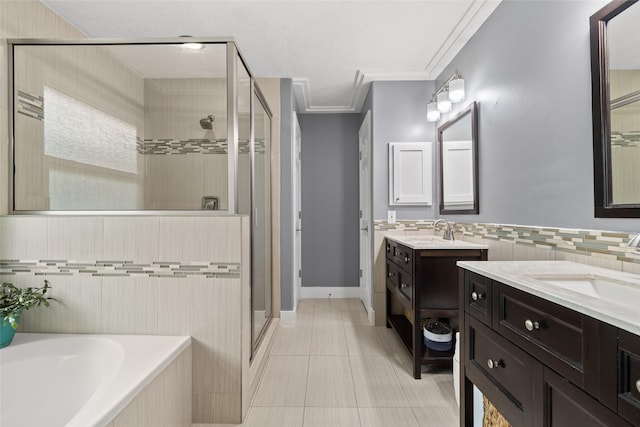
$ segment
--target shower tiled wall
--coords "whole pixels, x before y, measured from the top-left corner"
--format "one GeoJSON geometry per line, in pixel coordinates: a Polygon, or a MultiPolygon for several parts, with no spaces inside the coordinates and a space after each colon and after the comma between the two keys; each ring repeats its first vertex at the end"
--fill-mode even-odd
{"type": "MultiPolygon", "coordinates": [[[[504,261],[515,260],[567,260],[617,270],[640,274],[640,252],[625,245],[633,234],[621,232],[513,225],[463,222],[451,222],[457,239],[481,243],[489,246],[488,259],[504,261]]],[[[383,326],[386,318],[385,263],[384,238],[389,235],[434,234],[440,235],[442,227],[434,229],[432,220],[400,221],[390,225],[387,221],[375,221],[374,286],[374,306],[376,317],[376,325],[383,326]]]]}
{"type": "Polygon", "coordinates": [[[242,368],[248,369],[249,358],[245,341],[248,329],[241,313],[249,311],[247,295],[243,296],[242,289],[249,287],[249,218],[236,216],[194,217],[120,217],[0,216],[0,280],[23,286],[41,286],[45,278],[52,284],[52,296],[62,301],[47,308],[35,308],[24,313],[19,331],[73,333],[119,333],[163,335],[191,335],[193,339],[193,422],[240,422],[242,407],[242,368]]]}

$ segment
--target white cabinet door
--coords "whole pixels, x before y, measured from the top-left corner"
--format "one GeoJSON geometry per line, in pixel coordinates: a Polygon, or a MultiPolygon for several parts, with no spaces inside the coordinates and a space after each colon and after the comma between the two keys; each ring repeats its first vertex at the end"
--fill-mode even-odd
{"type": "Polygon", "coordinates": [[[393,143],[389,144],[389,205],[423,205],[430,206],[432,202],[432,142],[393,143]]]}

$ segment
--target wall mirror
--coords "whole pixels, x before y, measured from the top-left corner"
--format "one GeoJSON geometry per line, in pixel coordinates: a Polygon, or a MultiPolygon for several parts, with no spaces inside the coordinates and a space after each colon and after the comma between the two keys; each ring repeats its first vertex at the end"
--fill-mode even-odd
{"type": "Polygon", "coordinates": [[[590,19],[593,128],[595,217],[640,217],[640,4],[635,0],[629,1],[613,1],[594,14],[590,19]]]}
{"type": "Polygon", "coordinates": [[[479,214],[478,179],[477,104],[474,102],[438,128],[438,134],[440,154],[440,214],[479,214]]]}

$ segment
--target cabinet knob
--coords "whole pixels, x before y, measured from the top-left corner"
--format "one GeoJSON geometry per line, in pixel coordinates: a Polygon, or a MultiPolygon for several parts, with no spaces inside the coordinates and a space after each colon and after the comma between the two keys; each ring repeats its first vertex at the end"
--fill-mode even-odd
{"type": "Polygon", "coordinates": [[[404,258],[404,262],[407,263],[409,263],[411,259],[409,258],[411,257],[405,256],[404,258]]]}
{"type": "Polygon", "coordinates": [[[635,386],[636,384],[636,389],[637,389],[639,393],[640,391],[640,379],[636,381],[635,386]]]}
{"type": "Polygon", "coordinates": [[[404,289],[408,287],[409,286],[405,283],[401,283],[401,288],[404,289]]]}
{"type": "Polygon", "coordinates": [[[394,273],[393,272],[389,272],[388,275],[388,277],[393,277],[394,275],[394,273]]]}
{"type": "Polygon", "coordinates": [[[540,326],[539,322],[530,320],[531,319],[526,319],[524,323],[525,324],[525,328],[529,331],[533,331],[535,329],[539,329],[540,327],[540,326]]]}
{"type": "Polygon", "coordinates": [[[489,369],[494,369],[498,368],[502,365],[501,360],[494,360],[490,359],[487,361],[487,365],[489,369]]]}
{"type": "Polygon", "coordinates": [[[483,299],[483,295],[484,294],[473,291],[471,295],[472,300],[477,301],[483,299]]]}
{"type": "Polygon", "coordinates": [[[391,249],[390,245],[386,245],[386,252],[390,252],[391,250],[391,249]]]}

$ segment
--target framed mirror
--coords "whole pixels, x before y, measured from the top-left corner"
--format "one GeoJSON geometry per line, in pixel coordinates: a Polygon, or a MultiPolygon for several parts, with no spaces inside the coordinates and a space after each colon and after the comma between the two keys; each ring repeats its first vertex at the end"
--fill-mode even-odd
{"type": "Polygon", "coordinates": [[[440,214],[479,214],[478,175],[478,140],[477,117],[477,105],[475,101],[438,128],[438,133],[440,156],[440,214]]]}
{"type": "Polygon", "coordinates": [[[640,142],[640,4],[635,0],[613,1],[594,14],[590,19],[593,135],[595,217],[640,217],[640,142]]]}

